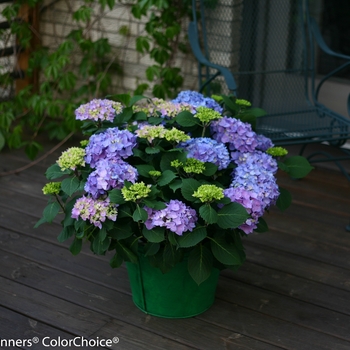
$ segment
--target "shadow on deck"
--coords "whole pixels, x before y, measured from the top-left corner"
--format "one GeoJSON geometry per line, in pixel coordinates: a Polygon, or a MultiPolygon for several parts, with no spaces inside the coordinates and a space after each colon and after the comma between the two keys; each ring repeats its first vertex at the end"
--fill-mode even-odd
{"type": "MultiPolygon", "coordinates": [[[[87,250],[74,258],[65,245],[57,242],[56,237],[60,231],[59,224],[43,225],[37,229],[33,228],[48,200],[42,195],[41,189],[45,182],[44,171],[58,156],[57,152],[44,161],[18,174],[0,178],[0,304],[1,311],[0,330],[1,348],[5,349],[5,340],[19,340],[13,349],[44,349],[43,340],[48,344],[53,339],[70,339],[81,336],[92,339],[112,339],[117,336],[120,341],[107,348],[128,350],[139,349],[298,349],[350,349],[350,232],[344,230],[350,219],[350,184],[339,171],[318,166],[306,179],[296,181],[279,175],[279,184],[293,193],[293,205],[283,214],[275,208],[264,217],[271,228],[268,233],[250,235],[245,241],[247,261],[238,272],[223,271],[221,275],[214,304],[211,309],[199,316],[182,320],[162,319],[147,315],[138,310],[132,303],[126,268],[111,270],[106,258],[93,256],[87,250]],[[39,343],[29,346],[34,337],[38,337],[39,343]]],[[[29,161],[18,151],[0,153],[1,171],[18,168],[29,161]]],[[[52,348],[65,348],[63,344],[52,348]]]]}

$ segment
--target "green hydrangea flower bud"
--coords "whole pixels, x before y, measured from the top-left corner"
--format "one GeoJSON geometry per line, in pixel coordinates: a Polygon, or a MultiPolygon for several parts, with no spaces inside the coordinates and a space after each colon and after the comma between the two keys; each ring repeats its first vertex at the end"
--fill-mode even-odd
{"type": "Polygon", "coordinates": [[[202,185],[194,192],[192,196],[197,198],[201,200],[200,201],[204,203],[211,202],[215,200],[219,200],[223,198],[224,198],[223,189],[214,185],[202,185]]]}
{"type": "Polygon", "coordinates": [[[175,168],[179,168],[183,167],[183,163],[177,159],[172,161],[171,161],[170,165],[175,168]]]}
{"type": "Polygon", "coordinates": [[[235,101],[237,105],[248,107],[252,106],[250,105],[252,104],[248,101],[243,99],[236,99],[236,101],[235,101]]]}
{"type": "Polygon", "coordinates": [[[89,140],[81,140],[80,143],[81,147],[85,148],[88,144],[89,142],[89,140]]]}
{"type": "Polygon", "coordinates": [[[135,202],[140,199],[148,197],[148,195],[151,191],[151,185],[147,185],[143,182],[139,182],[132,185],[128,188],[124,186],[121,190],[123,196],[126,201],[131,201],[135,202]]]}
{"type": "Polygon", "coordinates": [[[279,156],[284,156],[288,154],[288,152],[285,148],[281,147],[271,147],[265,152],[268,154],[272,156],[278,157],[279,156]]]}
{"type": "Polygon", "coordinates": [[[74,170],[79,166],[85,166],[85,159],[84,161],[85,154],[85,150],[82,148],[76,147],[72,147],[63,152],[57,161],[57,163],[60,167],[62,171],[67,170],[67,169],[74,170]]]}
{"type": "Polygon", "coordinates": [[[198,107],[197,110],[197,112],[195,116],[201,121],[204,123],[207,123],[213,120],[216,120],[222,118],[222,115],[218,112],[210,108],[204,107],[198,107]]]}
{"type": "Polygon", "coordinates": [[[205,168],[205,163],[199,160],[192,158],[188,158],[185,165],[184,164],[183,168],[186,173],[191,173],[200,174],[204,172],[205,168]]]}
{"type": "Polygon", "coordinates": [[[149,171],[149,175],[155,177],[160,177],[162,173],[160,171],[152,170],[153,171],[149,171]]]}
{"type": "Polygon", "coordinates": [[[167,141],[182,142],[184,142],[190,139],[190,136],[186,135],[184,132],[173,127],[172,129],[166,131],[164,136],[167,141]]]}
{"type": "Polygon", "coordinates": [[[50,182],[45,185],[42,190],[44,195],[54,195],[59,194],[59,193],[61,189],[61,182],[50,182]]]}

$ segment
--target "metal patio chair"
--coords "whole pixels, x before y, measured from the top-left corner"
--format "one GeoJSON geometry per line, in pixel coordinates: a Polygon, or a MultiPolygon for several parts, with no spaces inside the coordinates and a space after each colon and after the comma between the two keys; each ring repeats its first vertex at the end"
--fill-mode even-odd
{"type": "MultiPolygon", "coordinates": [[[[188,32],[192,50],[198,62],[199,91],[209,94],[214,93],[233,93],[239,98],[248,100],[254,106],[263,108],[268,114],[258,118],[256,131],[272,139],[275,145],[283,145],[319,143],[325,142],[337,146],[343,145],[350,136],[350,119],[335,112],[319,102],[319,93],[325,82],[338,72],[350,66],[350,57],[333,52],[326,44],[320,33],[316,20],[310,16],[308,0],[193,0],[193,20],[190,24],[188,32]],[[319,50],[343,60],[343,64],[317,80],[315,69],[319,50]]],[[[350,113],[350,97],[347,105],[350,113]]]]}

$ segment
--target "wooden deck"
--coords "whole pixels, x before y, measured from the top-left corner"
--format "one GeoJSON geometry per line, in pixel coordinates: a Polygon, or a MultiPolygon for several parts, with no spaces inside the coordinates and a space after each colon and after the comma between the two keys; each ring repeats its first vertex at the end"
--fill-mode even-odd
{"type": "MultiPolygon", "coordinates": [[[[340,172],[324,168],[317,168],[305,179],[297,182],[280,175],[280,185],[292,191],[294,200],[291,208],[284,213],[274,209],[265,217],[271,229],[268,233],[251,235],[246,240],[247,261],[238,272],[223,271],[220,277],[216,300],[211,309],[197,317],[182,320],[162,319],[144,314],[132,304],[126,268],[110,269],[107,258],[92,256],[87,250],[77,256],[72,256],[65,245],[57,242],[56,237],[60,231],[60,224],[43,225],[36,229],[32,228],[40,216],[47,199],[40,192],[45,182],[44,171],[59,156],[57,152],[48,159],[16,175],[0,177],[0,329],[1,349],[47,349],[42,343],[43,339],[71,339],[78,336],[90,339],[120,339],[111,347],[96,347],[128,350],[151,349],[256,349],[337,350],[350,348],[350,232],[344,230],[350,219],[350,184],[340,172]],[[5,347],[5,340],[31,340],[38,336],[39,343],[31,347],[18,342],[17,346],[5,347]]],[[[19,151],[0,153],[0,172],[24,166],[28,161],[19,151]]],[[[82,349],[93,349],[87,346],[82,349]]]]}

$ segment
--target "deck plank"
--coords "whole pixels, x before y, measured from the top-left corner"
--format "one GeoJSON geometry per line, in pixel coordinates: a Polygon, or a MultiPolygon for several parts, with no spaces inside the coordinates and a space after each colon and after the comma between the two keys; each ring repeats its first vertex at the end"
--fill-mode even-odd
{"type": "MultiPolygon", "coordinates": [[[[39,218],[47,200],[40,190],[46,181],[44,175],[45,169],[57,159],[61,151],[57,151],[42,162],[16,175],[0,177],[0,314],[0,339],[29,336],[70,338],[78,335],[92,338],[120,338],[120,343],[112,345],[112,349],[236,349],[272,350],[279,349],[350,349],[350,263],[349,259],[350,247],[349,233],[344,230],[350,219],[350,182],[338,171],[318,166],[306,179],[294,180],[279,173],[279,185],[291,191],[293,198],[292,206],[284,214],[274,208],[265,216],[271,231],[261,234],[253,234],[245,238],[247,261],[237,272],[223,271],[220,276],[215,303],[210,310],[194,318],[179,320],[163,319],[144,314],[133,305],[126,268],[110,269],[108,263],[109,256],[103,257],[93,255],[86,246],[80,255],[73,257],[68,250],[69,242],[59,243],[56,238],[60,231],[59,218],[52,225],[45,224],[36,229],[32,228],[39,218]]],[[[20,151],[0,152],[0,169],[4,172],[30,163],[20,151]]]]}

